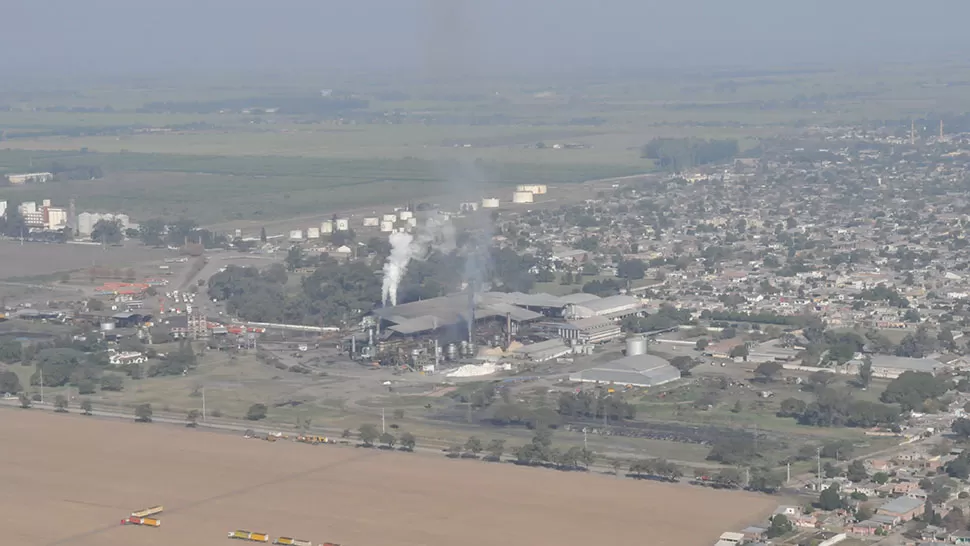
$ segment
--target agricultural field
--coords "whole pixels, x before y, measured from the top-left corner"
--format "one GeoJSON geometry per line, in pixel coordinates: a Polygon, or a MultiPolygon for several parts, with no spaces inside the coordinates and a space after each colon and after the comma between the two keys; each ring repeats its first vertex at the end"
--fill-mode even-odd
{"type": "Polygon", "coordinates": [[[3,444],[4,463],[0,476],[9,493],[0,500],[0,508],[7,517],[6,535],[12,542],[48,546],[180,545],[201,546],[226,541],[226,533],[238,529],[344,544],[437,546],[454,545],[601,543],[606,538],[615,545],[640,545],[648,537],[651,544],[666,546],[713,543],[721,532],[761,521],[778,502],[773,497],[575,473],[570,474],[495,464],[445,460],[421,455],[336,447],[315,447],[287,442],[263,442],[157,424],[120,423],[73,415],[53,415],[34,410],[3,409],[0,435],[20,440],[3,444]],[[159,504],[165,507],[159,528],[118,525],[132,511],[159,504]]]}
{"type": "Polygon", "coordinates": [[[129,212],[136,220],[163,214],[190,217],[207,226],[239,227],[286,217],[328,214],[363,206],[401,204],[417,199],[476,199],[518,183],[567,184],[652,171],[653,163],[640,157],[640,148],[654,137],[738,138],[742,151],[757,147],[763,139],[791,134],[802,127],[839,121],[904,120],[927,114],[928,109],[953,112],[969,107],[960,83],[970,78],[967,67],[942,66],[810,69],[779,71],[658,74],[650,78],[621,78],[608,83],[580,80],[467,82],[445,90],[411,83],[395,87],[365,80],[335,82],[368,102],[346,117],[256,114],[234,110],[193,112],[187,105],[250,100],[262,103],[288,97],[308,97],[317,91],[312,83],[296,80],[176,79],[163,82],[111,83],[65,92],[31,94],[21,89],[0,89],[0,121],[0,173],[43,170],[52,164],[100,166],[106,178],[23,188],[0,188],[0,199],[24,200],[73,195],[82,209],[129,212]],[[145,107],[163,101],[184,105],[170,112],[145,107]]]}

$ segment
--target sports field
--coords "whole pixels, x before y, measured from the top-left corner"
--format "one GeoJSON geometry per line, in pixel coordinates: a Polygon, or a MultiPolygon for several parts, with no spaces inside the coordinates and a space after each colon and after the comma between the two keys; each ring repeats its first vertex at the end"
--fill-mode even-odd
{"type": "Polygon", "coordinates": [[[778,502],[772,497],[545,470],[344,447],[318,447],[288,442],[273,443],[156,424],[119,423],[74,415],[53,415],[34,410],[4,409],[0,418],[0,435],[7,440],[0,445],[0,481],[6,494],[0,497],[0,511],[4,516],[4,544],[94,546],[206,546],[228,542],[227,532],[239,529],[352,546],[409,546],[588,544],[675,546],[712,544],[720,533],[754,523],[778,502]],[[159,504],[166,506],[159,529],[118,524],[131,511],[159,504]]]}

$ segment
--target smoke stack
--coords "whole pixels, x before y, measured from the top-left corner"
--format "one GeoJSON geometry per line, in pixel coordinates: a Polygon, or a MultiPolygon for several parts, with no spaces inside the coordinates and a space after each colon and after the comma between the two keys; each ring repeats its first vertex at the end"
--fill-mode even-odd
{"type": "Polygon", "coordinates": [[[468,329],[468,343],[474,343],[475,313],[475,290],[474,283],[469,283],[468,288],[468,304],[469,308],[468,329]]]}
{"type": "Polygon", "coordinates": [[[506,349],[511,346],[512,338],[512,325],[511,314],[510,312],[506,314],[506,349]]]}

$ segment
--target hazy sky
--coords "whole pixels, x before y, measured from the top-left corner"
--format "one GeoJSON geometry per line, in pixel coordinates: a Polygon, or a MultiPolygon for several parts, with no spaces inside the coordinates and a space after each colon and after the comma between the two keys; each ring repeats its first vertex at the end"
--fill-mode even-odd
{"type": "Polygon", "coordinates": [[[20,71],[70,73],[157,72],[190,69],[210,71],[240,68],[386,71],[395,69],[451,71],[458,64],[486,74],[501,69],[566,71],[577,67],[644,68],[685,64],[694,66],[846,62],[969,57],[970,35],[962,28],[970,13],[970,2],[963,0],[521,0],[69,0],[0,0],[3,28],[0,34],[0,69],[9,75],[20,71]]]}

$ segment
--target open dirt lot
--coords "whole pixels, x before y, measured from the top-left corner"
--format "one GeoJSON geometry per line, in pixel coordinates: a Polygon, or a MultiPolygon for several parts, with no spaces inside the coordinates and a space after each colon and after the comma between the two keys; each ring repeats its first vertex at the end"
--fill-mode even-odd
{"type": "Polygon", "coordinates": [[[28,277],[88,268],[94,265],[109,267],[128,267],[148,260],[159,259],[167,255],[165,250],[151,249],[135,244],[124,246],[108,246],[103,248],[98,245],[28,243],[22,245],[15,241],[0,241],[0,279],[15,277],[28,277]]]}
{"type": "Polygon", "coordinates": [[[659,484],[467,461],[454,461],[427,456],[279,442],[272,443],[161,425],[111,422],[78,416],[5,409],[0,417],[0,436],[12,440],[0,443],[0,479],[6,494],[0,497],[0,513],[4,514],[4,542],[35,545],[106,546],[172,545],[199,546],[229,542],[225,534],[236,528],[352,546],[396,546],[592,544],[675,546],[712,544],[719,534],[755,521],[777,503],[775,498],[665,484],[659,484]],[[119,521],[130,511],[157,504],[166,506],[160,529],[120,525],[119,521]]]}

